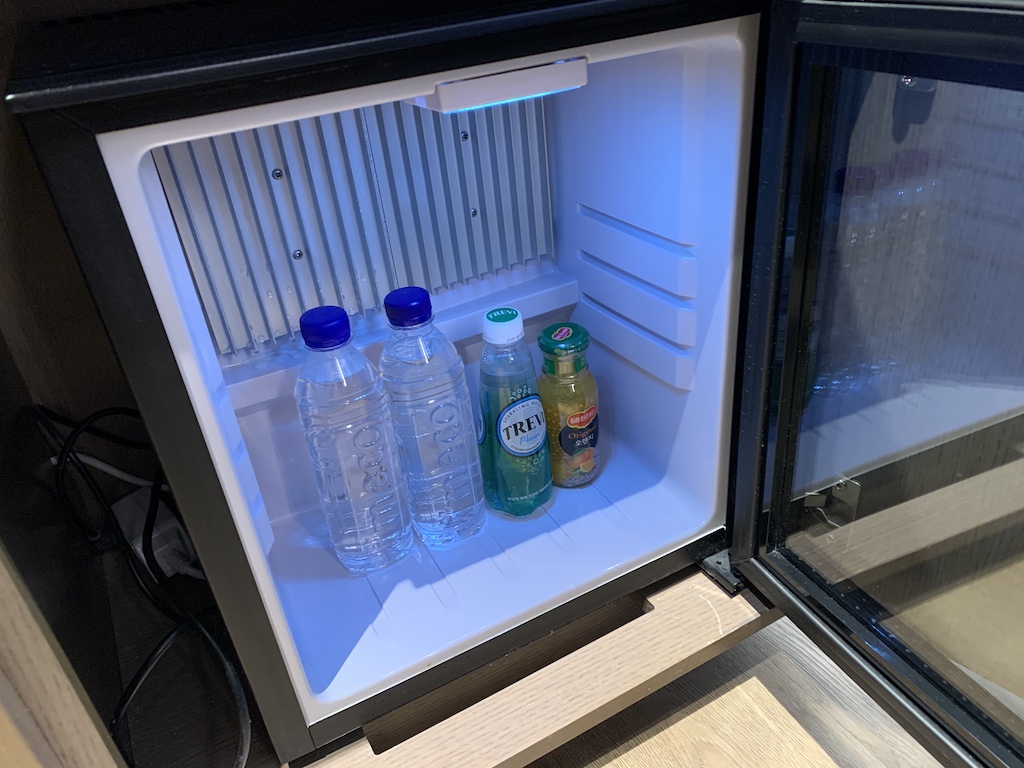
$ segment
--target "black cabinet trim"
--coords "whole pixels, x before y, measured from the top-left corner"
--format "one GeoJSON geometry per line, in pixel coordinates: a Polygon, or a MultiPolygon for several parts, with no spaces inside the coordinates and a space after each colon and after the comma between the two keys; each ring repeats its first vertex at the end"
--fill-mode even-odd
{"type": "Polygon", "coordinates": [[[773,443],[769,415],[776,340],[777,306],[782,279],[786,206],[792,145],[790,133],[794,110],[792,73],[797,56],[795,37],[799,5],[795,3],[775,3],[767,19],[762,18],[754,108],[743,265],[740,285],[737,349],[740,355],[736,368],[733,405],[734,436],[731,445],[727,517],[731,538],[731,556],[734,563],[757,556],[765,535],[762,500],[765,495],[765,468],[771,461],[773,443]]]}
{"type": "Polygon", "coordinates": [[[764,8],[766,0],[721,0],[712,4],[695,0],[606,0],[485,4],[449,1],[406,18],[375,14],[376,24],[358,22],[362,4],[327,2],[282,3],[265,0],[245,9],[246,24],[238,24],[238,0],[170,5],[147,21],[107,14],[94,24],[89,17],[76,24],[31,27],[21,31],[6,97],[7,108],[19,113],[53,109],[69,109],[75,118],[98,133],[296,98],[647,34],[756,13],[764,8]],[[117,41],[148,28],[142,50],[126,50],[121,58],[109,54],[117,41]],[[198,33],[202,39],[182,54],[179,43],[198,33]],[[210,26],[222,31],[219,39],[206,39],[202,31],[210,26]],[[275,19],[272,25],[260,16],[261,7],[275,19]],[[164,22],[159,35],[153,36],[153,22],[164,22]],[[105,45],[97,45],[94,36],[110,36],[105,45]],[[205,18],[217,10],[215,23],[205,18]],[[125,25],[135,33],[118,32],[125,25]],[[445,13],[447,5],[461,8],[445,13]]]}

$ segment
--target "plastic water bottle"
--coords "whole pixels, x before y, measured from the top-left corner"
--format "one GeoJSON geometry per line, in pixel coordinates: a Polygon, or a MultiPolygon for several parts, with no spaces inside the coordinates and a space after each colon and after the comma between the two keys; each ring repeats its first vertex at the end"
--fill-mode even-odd
{"type": "Polygon", "coordinates": [[[334,548],[343,566],[358,574],[388,566],[409,552],[413,542],[404,483],[400,472],[395,435],[384,386],[373,364],[352,344],[348,314],[340,307],[324,306],[309,310],[300,317],[301,334],[309,352],[298,377],[294,392],[315,473],[316,484],[334,548]]]}
{"type": "Polygon", "coordinates": [[[486,498],[493,508],[517,517],[529,516],[549,501],[552,495],[552,475],[545,414],[539,395],[533,357],[523,340],[524,330],[522,315],[513,307],[500,307],[486,312],[483,322],[483,337],[485,344],[480,361],[480,398],[484,427],[484,437],[481,447],[486,498]]]}
{"type": "Polygon", "coordinates": [[[402,467],[410,494],[413,524],[422,541],[429,546],[442,546],[471,536],[481,530],[486,515],[473,408],[462,361],[453,345],[432,323],[432,310],[428,291],[417,286],[394,290],[385,298],[384,305],[393,331],[381,354],[380,369],[390,398],[402,467]]]}

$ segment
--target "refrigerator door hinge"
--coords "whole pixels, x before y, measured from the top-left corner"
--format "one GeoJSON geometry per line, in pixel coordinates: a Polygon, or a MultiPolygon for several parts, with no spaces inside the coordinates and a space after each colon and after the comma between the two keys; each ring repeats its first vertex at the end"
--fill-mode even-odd
{"type": "Polygon", "coordinates": [[[797,501],[806,509],[810,509],[826,522],[830,527],[835,528],[848,524],[856,520],[861,492],[861,484],[851,479],[841,479],[834,484],[815,493],[808,493],[797,501]]]}
{"type": "Polygon", "coordinates": [[[732,570],[729,549],[724,549],[700,561],[700,568],[728,594],[732,595],[737,593],[745,587],[744,580],[732,570]]]}

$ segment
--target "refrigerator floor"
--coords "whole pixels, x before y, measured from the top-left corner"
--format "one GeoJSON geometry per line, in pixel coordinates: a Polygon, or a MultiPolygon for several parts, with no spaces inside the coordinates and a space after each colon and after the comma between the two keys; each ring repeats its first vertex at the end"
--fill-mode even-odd
{"type": "Polygon", "coordinates": [[[311,724],[450,658],[684,544],[716,526],[714,511],[703,507],[664,477],[664,471],[640,460],[626,448],[605,442],[602,446],[605,469],[592,486],[576,489],[557,489],[545,511],[518,520],[491,511],[482,533],[449,549],[431,550],[419,545],[400,563],[367,577],[348,574],[325,545],[326,533],[318,509],[275,524],[275,544],[269,556],[275,582],[306,679],[300,699],[311,724]]]}

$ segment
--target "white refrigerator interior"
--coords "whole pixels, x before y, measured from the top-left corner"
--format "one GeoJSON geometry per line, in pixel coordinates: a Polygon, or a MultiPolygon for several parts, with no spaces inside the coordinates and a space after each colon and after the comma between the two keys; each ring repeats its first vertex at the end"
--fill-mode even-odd
{"type": "Polygon", "coordinates": [[[307,720],[313,724],[724,525],[725,507],[757,21],[746,18],[102,135],[99,143],[307,720]],[[291,390],[303,352],[297,329],[303,309],[337,303],[352,312],[355,339],[375,361],[387,329],[380,307],[387,291],[411,283],[431,290],[439,326],[460,348],[475,390],[481,314],[492,306],[514,305],[526,316],[528,341],[546,324],[571,318],[591,331],[590,365],[600,384],[602,474],[589,488],[558,490],[544,512],[521,521],[490,513],[483,533],[449,550],[417,550],[395,567],[362,578],[350,574],[330,555],[291,390]],[[574,60],[572,90],[448,114],[409,102],[429,102],[439,85],[574,60]]]}

